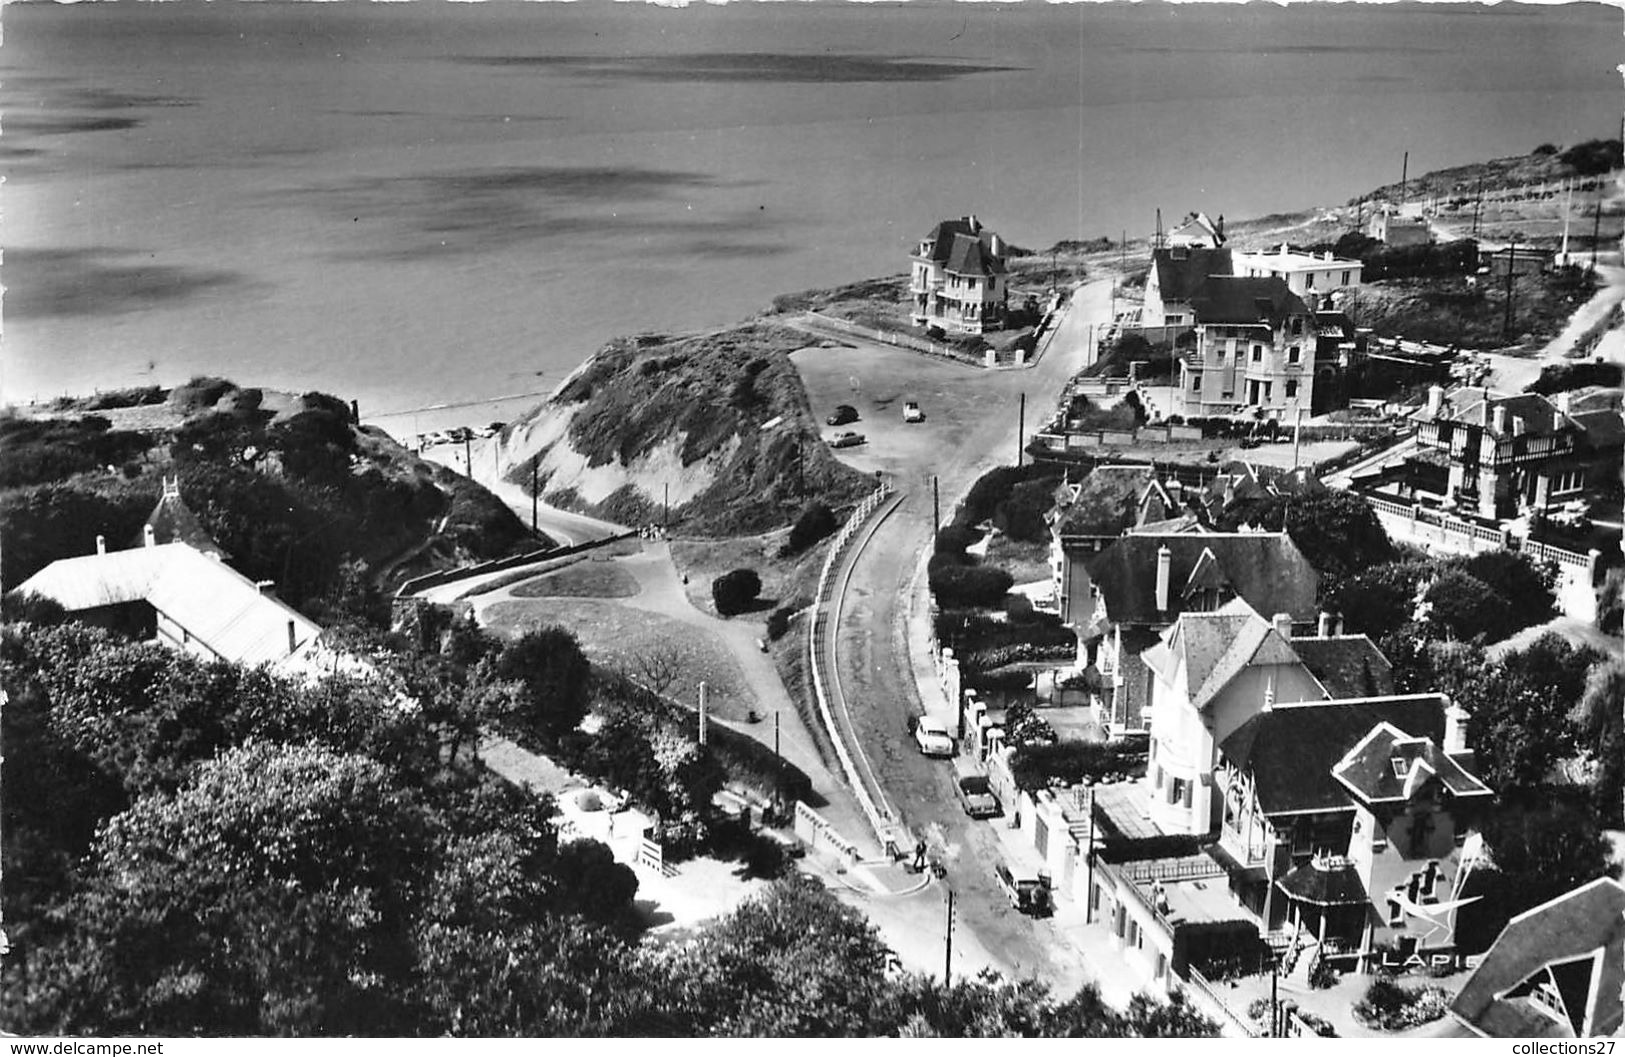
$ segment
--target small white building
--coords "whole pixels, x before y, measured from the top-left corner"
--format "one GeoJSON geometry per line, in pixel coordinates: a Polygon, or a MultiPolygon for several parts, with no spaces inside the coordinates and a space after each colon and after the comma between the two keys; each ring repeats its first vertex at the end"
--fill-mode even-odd
{"type": "Polygon", "coordinates": [[[1284,280],[1291,292],[1302,298],[1318,296],[1359,284],[1363,265],[1361,261],[1338,258],[1327,252],[1318,255],[1292,252],[1284,243],[1276,253],[1233,252],[1234,275],[1245,277],[1272,277],[1284,280]]]}

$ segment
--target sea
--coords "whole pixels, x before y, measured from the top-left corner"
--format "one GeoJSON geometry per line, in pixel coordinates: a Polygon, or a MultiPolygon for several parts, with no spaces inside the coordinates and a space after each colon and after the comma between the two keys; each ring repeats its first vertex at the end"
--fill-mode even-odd
{"type": "Polygon", "coordinates": [[[1138,237],[1195,209],[1236,219],[1339,202],[1410,173],[1620,133],[1619,9],[1599,4],[1310,4],[737,2],[683,7],[608,2],[116,2],[11,4],[0,13],[0,151],[4,303],[0,348],[0,401],[16,403],[215,374],[252,386],[339,393],[396,434],[509,418],[535,402],[612,336],[724,326],[766,308],[776,294],[905,271],[911,246],[940,219],[975,214],[1015,245],[1042,249],[1062,239],[1138,237]]]}

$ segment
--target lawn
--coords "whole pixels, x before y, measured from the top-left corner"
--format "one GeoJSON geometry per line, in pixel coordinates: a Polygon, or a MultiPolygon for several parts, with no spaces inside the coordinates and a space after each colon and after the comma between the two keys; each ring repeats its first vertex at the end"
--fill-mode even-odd
{"type": "MultiPolygon", "coordinates": [[[[716,577],[734,569],[750,568],[760,576],[762,583],[755,619],[763,619],[769,610],[791,603],[798,608],[810,603],[816,587],[828,541],[821,541],[798,555],[780,558],[778,552],[788,534],[787,530],[760,535],[711,540],[672,539],[669,550],[674,564],[680,574],[687,577],[685,591],[691,603],[703,612],[716,614],[710,585],[716,577]]],[[[840,508],[835,513],[839,521],[848,511],[840,508]]]]}
{"type": "Polygon", "coordinates": [[[563,626],[576,635],[589,659],[599,666],[621,670],[646,683],[645,663],[662,660],[669,653],[675,673],[664,692],[684,702],[697,703],[699,681],[706,681],[711,712],[721,718],[742,721],[757,703],[740,667],[724,645],[707,632],[677,620],[612,602],[575,597],[513,600],[494,603],[483,612],[483,619],[492,632],[512,636],[533,628],[549,625],[563,626]]]}
{"type": "Polygon", "coordinates": [[[587,598],[622,598],[637,595],[641,589],[636,579],[623,569],[606,560],[587,560],[524,582],[513,589],[512,596],[526,599],[556,597],[587,598]]]}

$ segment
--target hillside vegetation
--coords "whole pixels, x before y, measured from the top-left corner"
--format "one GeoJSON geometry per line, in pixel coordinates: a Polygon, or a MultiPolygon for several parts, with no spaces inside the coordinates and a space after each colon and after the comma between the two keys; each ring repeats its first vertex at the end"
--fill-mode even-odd
{"type": "Polygon", "coordinates": [[[688,534],[705,536],[761,532],[787,525],[812,496],[833,506],[855,501],[872,487],[870,480],[835,460],[823,443],[800,377],[787,355],[808,342],[795,330],[755,321],[726,331],[687,337],[644,336],[612,342],[581,366],[553,398],[507,428],[503,440],[508,479],[529,489],[533,465],[546,501],[629,524],[663,521],[663,505],[669,500],[672,523],[688,534]]]}
{"type": "Polygon", "coordinates": [[[124,404],[97,396],[87,400],[101,410],[87,413],[79,403],[61,403],[50,418],[0,418],[0,582],[8,591],[53,560],[91,553],[100,535],[112,551],[140,544],[143,524],[161,495],[163,476],[178,476],[182,498],[238,571],[251,578],[274,581],[282,599],[321,618],[377,612],[380,592],[417,573],[537,546],[514,514],[481,487],[441,467],[421,461],[380,431],[354,426],[347,403],[319,392],[300,395],[245,389],[225,380],[200,378],[169,392],[161,406],[146,398],[124,404]]]}

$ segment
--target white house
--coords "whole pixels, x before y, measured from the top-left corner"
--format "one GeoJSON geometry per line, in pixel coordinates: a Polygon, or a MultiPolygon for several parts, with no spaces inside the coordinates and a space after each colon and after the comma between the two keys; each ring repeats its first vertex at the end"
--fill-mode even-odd
{"type": "Polygon", "coordinates": [[[1292,293],[1306,300],[1361,283],[1362,261],[1336,258],[1329,251],[1318,255],[1293,252],[1283,243],[1277,252],[1236,252],[1232,254],[1235,275],[1246,277],[1271,277],[1283,279],[1292,293]]]}
{"type": "Polygon", "coordinates": [[[911,319],[916,326],[938,326],[951,331],[976,334],[998,328],[1003,323],[1007,296],[1005,255],[1006,245],[997,234],[985,228],[975,216],[940,222],[918,245],[911,259],[911,319]]]}

